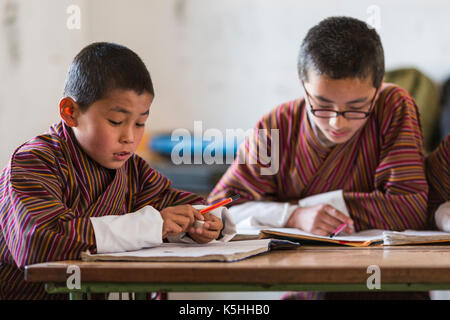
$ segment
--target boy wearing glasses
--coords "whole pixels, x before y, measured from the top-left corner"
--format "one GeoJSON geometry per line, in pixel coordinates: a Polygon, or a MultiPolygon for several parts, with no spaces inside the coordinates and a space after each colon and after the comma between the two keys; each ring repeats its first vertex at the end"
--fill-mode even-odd
{"type": "MultiPolygon", "coordinates": [[[[346,222],[345,232],[350,233],[373,228],[390,230],[425,229],[427,219],[427,198],[428,188],[425,176],[423,146],[418,108],[409,93],[394,84],[383,83],[384,71],[384,56],[382,44],[376,31],[357,19],[345,17],[332,17],[324,20],[309,30],[301,46],[298,61],[298,71],[301,85],[305,93],[304,97],[281,104],[262,118],[256,125],[254,135],[250,135],[241,146],[235,161],[221,179],[210,195],[209,202],[224,198],[227,194],[240,194],[240,200],[230,210],[239,227],[250,226],[292,227],[319,235],[327,235],[346,222]],[[261,169],[266,166],[258,151],[273,145],[279,145],[279,170],[271,175],[263,175],[261,169]],[[259,159],[251,164],[238,161],[245,152],[252,159],[259,159]],[[255,133],[266,129],[269,138],[263,140],[255,133]],[[277,129],[277,138],[273,134],[271,129],[277,129]]],[[[278,150],[269,148],[269,154],[278,150]]]]}

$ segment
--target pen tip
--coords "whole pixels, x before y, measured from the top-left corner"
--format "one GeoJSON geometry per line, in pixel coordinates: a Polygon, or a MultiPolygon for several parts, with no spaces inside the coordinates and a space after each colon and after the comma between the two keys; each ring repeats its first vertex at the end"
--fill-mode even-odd
{"type": "Polygon", "coordinates": [[[240,198],[240,195],[237,194],[231,197],[232,201],[234,201],[240,198]]]}

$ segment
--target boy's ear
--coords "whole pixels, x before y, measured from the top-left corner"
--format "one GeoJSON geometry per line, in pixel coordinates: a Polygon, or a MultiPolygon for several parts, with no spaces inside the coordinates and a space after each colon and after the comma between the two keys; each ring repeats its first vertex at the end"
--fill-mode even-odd
{"type": "Polygon", "coordinates": [[[304,87],[305,83],[305,81],[300,78],[302,77],[298,76],[299,83],[302,88],[304,87]]]}
{"type": "Polygon", "coordinates": [[[60,114],[61,118],[64,120],[67,125],[71,127],[75,127],[78,126],[78,121],[77,121],[79,113],[81,112],[79,105],[75,102],[75,100],[70,97],[66,97],[62,98],[59,104],[60,114]]]}

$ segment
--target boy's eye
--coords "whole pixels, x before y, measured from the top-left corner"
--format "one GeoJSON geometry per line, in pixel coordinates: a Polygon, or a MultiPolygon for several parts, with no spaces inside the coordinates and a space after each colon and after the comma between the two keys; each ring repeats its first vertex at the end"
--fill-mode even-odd
{"type": "Polygon", "coordinates": [[[112,120],[108,120],[111,124],[115,125],[119,125],[123,122],[117,122],[112,120]]]}
{"type": "Polygon", "coordinates": [[[144,124],[138,123],[136,123],[136,126],[139,127],[144,127],[145,126],[145,122],[144,124]]]}

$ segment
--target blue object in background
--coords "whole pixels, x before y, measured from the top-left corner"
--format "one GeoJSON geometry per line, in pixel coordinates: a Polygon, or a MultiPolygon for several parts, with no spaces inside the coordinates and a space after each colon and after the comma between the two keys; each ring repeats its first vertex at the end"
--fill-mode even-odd
{"type": "Polygon", "coordinates": [[[233,155],[231,161],[235,158],[237,150],[243,140],[236,137],[233,138],[234,141],[211,141],[199,139],[195,140],[192,135],[188,139],[181,137],[177,140],[171,140],[171,134],[160,134],[152,137],[148,143],[149,150],[167,158],[168,161],[152,163],[152,167],[171,180],[173,187],[178,189],[192,192],[200,194],[206,197],[214,187],[225,172],[231,163],[226,161],[233,155]],[[221,149],[223,155],[222,162],[209,164],[203,159],[204,153],[208,147],[206,154],[213,156],[221,149]],[[190,152],[191,157],[188,163],[175,164],[172,158],[172,152],[176,148],[174,153],[181,157],[183,156],[183,150],[190,152]],[[194,160],[195,155],[201,159],[201,163],[197,164],[194,160]]]}
{"type": "MultiPolygon", "coordinates": [[[[211,141],[199,139],[192,136],[188,140],[182,137],[178,140],[172,140],[171,134],[162,134],[153,136],[149,143],[150,150],[164,156],[171,156],[172,152],[175,147],[179,150],[190,150],[191,155],[202,154],[208,146],[212,149],[210,152],[213,157],[215,154],[216,150],[222,149],[222,153],[225,159],[227,154],[232,153],[234,158],[235,157],[237,150],[242,141],[228,141],[228,142],[224,139],[221,141],[211,141]],[[217,147],[213,145],[217,143],[217,147]]],[[[183,152],[180,152],[180,156],[182,156],[183,152]]]]}

